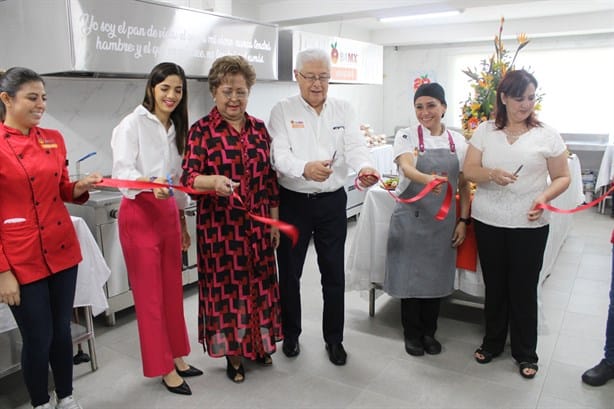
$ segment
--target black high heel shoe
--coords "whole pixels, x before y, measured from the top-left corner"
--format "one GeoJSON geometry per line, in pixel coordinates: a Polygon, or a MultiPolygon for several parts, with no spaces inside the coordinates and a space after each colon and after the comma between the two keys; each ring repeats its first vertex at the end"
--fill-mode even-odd
{"type": "Polygon", "coordinates": [[[177,386],[170,386],[165,382],[164,378],[162,378],[162,382],[163,384],[169,392],[177,394],[186,395],[192,395],[192,392],[189,386],[185,380],[179,385],[177,386]]]}
{"type": "Polygon", "coordinates": [[[226,373],[228,378],[235,383],[242,383],[245,379],[245,373],[244,368],[242,362],[240,363],[238,367],[234,367],[234,366],[231,362],[230,358],[226,355],[227,364],[226,373]]]}
{"type": "Polygon", "coordinates": [[[183,378],[187,377],[191,377],[203,375],[203,371],[191,365],[188,365],[188,369],[184,370],[180,370],[175,364],[175,369],[178,374],[183,378]]]}

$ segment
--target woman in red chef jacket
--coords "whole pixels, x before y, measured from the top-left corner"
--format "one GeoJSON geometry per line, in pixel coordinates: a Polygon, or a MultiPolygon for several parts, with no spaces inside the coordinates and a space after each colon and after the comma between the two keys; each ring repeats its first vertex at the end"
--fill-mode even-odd
{"type": "Polygon", "coordinates": [[[37,127],[46,108],[46,93],[43,79],[36,73],[26,68],[13,67],[0,77],[0,181],[0,301],[9,305],[19,328],[23,341],[21,363],[25,382],[33,407],[52,408],[48,391],[48,365],[52,370],[58,402],[56,407],[62,409],[76,409],[81,408],[72,396],[72,345],[70,322],[76,284],[77,267],[82,258],[79,243],[69,215],[63,202],[83,203],[89,199],[88,191],[102,178],[97,174],[92,174],[76,182],[70,182],[66,165],[66,147],[59,131],[37,127]]]}

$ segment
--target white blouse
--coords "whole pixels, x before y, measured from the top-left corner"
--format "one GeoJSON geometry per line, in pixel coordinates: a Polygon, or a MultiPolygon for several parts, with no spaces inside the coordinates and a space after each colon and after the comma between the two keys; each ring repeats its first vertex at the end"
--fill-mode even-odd
{"type": "Polygon", "coordinates": [[[482,222],[493,226],[511,228],[533,228],[540,227],[549,223],[549,212],[543,212],[541,217],[535,221],[528,221],[527,215],[534,200],[545,191],[549,183],[549,175],[547,165],[547,159],[561,155],[566,149],[563,140],[557,131],[546,125],[535,127],[519,137],[515,143],[510,145],[503,130],[497,130],[492,120],[479,125],[469,142],[473,146],[482,152],[482,166],[488,168],[498,168],[513,173],[522,165],[521,169],[515,182],[504,186],[491,182],[482,183],[478,185],[472,204],[471,215],[476,219],[482,222]]]}
{"type": "MultiPolygon", "coordinates": [[[[115,127],[112,134],[111,145],[113,153],[113,161],[112,176],[119,179],[134,180],[143,177],[166,177],[170,174],[174,185],[178,183],[182,170],[181,166],[182,158],[178,152],[176,145],[176,134],[174,124],[167,131],[158,118],[140,104],[115,127]]],[[[175,190],[174,195],[179,209],[184,209],[189,200],[188,196],[183,192],[175,190]]],[[[133,199],[142,191],[139,190],[119,189],[126,198],[133,199]]]]}

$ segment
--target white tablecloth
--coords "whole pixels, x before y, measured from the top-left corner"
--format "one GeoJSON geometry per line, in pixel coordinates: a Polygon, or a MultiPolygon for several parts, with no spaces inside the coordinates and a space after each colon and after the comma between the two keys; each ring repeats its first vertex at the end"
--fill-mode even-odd
{"type": "MultiPolygon", "coordinates": [[[[109,307],[104,289],[104,285],[110,276],[110,271],[92,235],[85,222],[82,218],[71,216],[72,221],[80,243],[83,260],[79,265],[77,277],[76,290],[74,302],[74,307],[91,306],[93,315],[98,315],[104,311],[109,307]]],[[[0,303],[0,332],[9,331],[17,326],[7,304],[0,303]]]]}
{"type": "MultiPolygon", "coordinates": [[[[387,241],[390,217],[394,207],[395,203],[385,190],[378,186],[368,189],[349,252],[346,264],[346,290],[370,290],[374,284],[382,284],[385,276],[385,262],[387,241]]],[[[560,249],[572,225],[572,215],[551,214],[550,232],[544,256],[544,264],[540,274],[542,281],[549,274],[560,249]]],[[[584,196],[578,193],[577,186],[582,184],[579,159],[575,155],[569,158],[571,177],[571,185],[565,192],[552,202],[553,206],[565,209],[574,208],[583,202],[584,196]]],[[[480,267],[478,262],[478,272],[457,269],[455,288],[470,295],[481,297],[484,295],[484,286],[480,267]]]]}
{"type": "Polygon", "coordinates": [[[369,149],[374,162],[373,164],[380,174],[397,174],[396,165],[393,161],[393,150],[392,145],[388,144],[384,144],[386,145],[377,146],[369,149]]]}
{"type": "Polygon", "coordinates": [[[598,191],[602,186],[607,186],[614,177],[614,145],[610,144],[606,148],[603,155],[595,187],[595,191],[598,191]]]}

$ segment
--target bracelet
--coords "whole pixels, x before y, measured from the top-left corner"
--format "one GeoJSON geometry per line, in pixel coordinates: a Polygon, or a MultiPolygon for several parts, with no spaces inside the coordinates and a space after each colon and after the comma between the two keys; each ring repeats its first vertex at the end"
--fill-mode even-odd
{"type": "Polygon", "coordinates": [[[157,178],[158,177],[153,176],[152,175],[149,179],[150,182],[154,182],[157,178]]]}
{"type": "Polygon", "coordinates": [[[464,218],[460,217],[458,220],[458,222],[463,222],[466,226],[467,224],[467,226],[471,224],[471,218],[464,218]]]}

